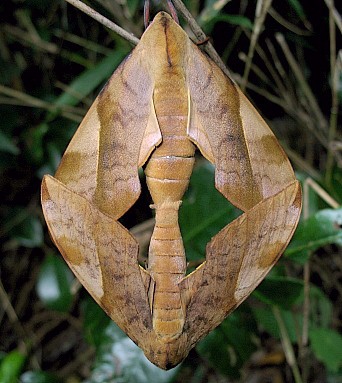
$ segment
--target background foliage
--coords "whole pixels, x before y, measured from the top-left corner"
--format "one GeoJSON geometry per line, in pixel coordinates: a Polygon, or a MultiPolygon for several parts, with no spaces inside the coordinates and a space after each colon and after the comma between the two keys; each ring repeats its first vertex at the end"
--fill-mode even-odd
{"type": "MultiPolygon", "coordinates": [[[[341,98],[341,16],[330,0],[245,1],[227,0],[185,1],[187,6],[208,35],[238,82],[246,86],[247,92],[269,123],[288,154],[304,187],[305,206],[299,228],[281,260],[251,297],[200,343],[181,366],[166,373],[149,363],[138,348],[111,322],[76,281],[49,238],[40,208],[39,191],[42,174],[54,172],[69,140],[96,95],[115,68],[132,48],[127,42],[63,1],[13,0],[0,3],[0,166],[1,215],[0,351],[0,383],[41,382],[159,382],[342,382],[342,229],[342,209],[341,134],[338,115],[341,98]]],[[[239,213],[213,187],[213,168],[199,157],[190,187],[183,202],[180,220],[190,269],[203,262],[207,241],[239,213]]],[[[94,0],[88,4],[137,36],[143,32],[141,0],[94,0]]],[[[145,190],[138,202],[121,221],[135,233],[140,242],[143,262],[152,226],[149,195],[145,190]]]]}

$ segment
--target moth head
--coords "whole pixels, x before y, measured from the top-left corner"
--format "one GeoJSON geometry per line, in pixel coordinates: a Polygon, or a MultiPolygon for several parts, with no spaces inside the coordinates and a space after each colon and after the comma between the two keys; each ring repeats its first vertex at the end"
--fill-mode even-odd
{"type": "Polygon", "coordinates": [[[188,46],[191,42],[184,30],[180,27],[168,13],[164,12],[159,12],[155,17],[144,33],[141,38],[141,43],[144,47],[145,53],[148,58],[149,63],[152,67],[153,72],[156,73],[163,67],[162,62],[166,63],[171,67],[175,67],[179,66],[185,68],[186,62],[188,46]]]}

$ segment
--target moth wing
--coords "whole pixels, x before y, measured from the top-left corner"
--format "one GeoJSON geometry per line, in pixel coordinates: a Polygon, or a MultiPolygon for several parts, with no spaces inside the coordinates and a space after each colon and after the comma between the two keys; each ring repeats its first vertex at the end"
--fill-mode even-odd
{"type": "Polygon", "coordinates": [[[289,160],[286,154],[271,130],[263,119],[240,89],[236,87],[238,94],[240,106],[240,114],[248,149],[249,156],[252,167],[253,177],[263,198],[267,198],[281,191],[296,179],[289,160]]]}
{"type": "Polygon", "coordinates": [[[204,156],[215,165],[215,186],[226,198],[243,211],[247,210],[262,200],[276,194],[295,179],[292,168],[285,154],[270,129],[258,113],[239,89],[218,67],[211,59],[206,56],[193,44],[189,42],[189,49],[186,73],[189,90],[189,111],[188,134],[191,139],[198,147],[204,156]]]}
{"type": "Polygon", "coordinates": [[[77,130],[64,155],[55,176],[70,189],[92,202],[103,212],[116,219],[122,216],[133,204],[137,200],[141,188],[138,175],[138,167],[144,163],[154,148],[162,139],[155,113],[152,97],[153,93],[153,83],[148,68],[143,44],[139,44],[114,73],[96,99],[77,130]]]}
{"type": "Polygon", "coordinates": [[[221,323],[224,318],[240,304],[257,286],[269,271],[285,249],[294,231],[300,216],[301,204],[301,191],[298,181],[295,181],[278,194],[262,201],[221,230],[211,241],[207,246],[206,261],[192,273],[181,281],[180,287],[183,304],[186,308],[186,320],[184,328],[192,345],[221,323]]]}
{"type": "Polygon", "coordinates": [[[44,215],[52,238],[65,260],[76,276],[96,301],[106,312],[136,343],[140,343],[146,334],[150,333],[152,326],[150,311],[146,291],[138,262],[138,244],[132,235],[122,225],[100,211],[86,199],[68,188],[58,180],[50,176],[45,176],[42,183],[42,203],[44,215]]]}

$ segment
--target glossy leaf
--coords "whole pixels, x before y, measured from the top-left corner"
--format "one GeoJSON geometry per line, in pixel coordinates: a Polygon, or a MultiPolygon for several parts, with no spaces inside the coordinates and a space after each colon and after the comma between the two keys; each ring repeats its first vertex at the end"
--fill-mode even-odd
{"type": "Polygon", "coordinates": [[[83,72],[75,79],[68,85],[68,92],[64,93],[55,100],[55,105],[59,106],[66,105],[76,105],[81,100],[85,97],[97,87],[105,80],[108,78],[113,71],[113,68],[116,68],[128,52],[124,50],[116,50],[112,54],[106,57],[101,61],[94,67],[83,72]],[[75,97],[76,94],[79,97],[75,97]]]}
{"type": "Polygon", "coordinates": [[[191,178],[191,182],[180,209],[179,220],[188,261],[203,260],[203,256],[206,246],[210,239],[228,223],[242,213],[228,202],[214,187],[214,167],[206,161],[202,161],[194,170],[191,178]]]}
{"type": "Polygon", "coordinates": [[[168,371],[161,370],[146,359],[142,350],[137,346],[112,322],[105,328],[103,340],[98,349],[96,362],[90,377],[83,383],[115,383],[119,382],[126,383],[148,383],[152,382],[165,383],[172,382],[178,371],[178,367],[168,371]]]}
{"type": "Polygon", "coordinates": [[[309,335],[312,349],[316,356],[326,367],[329,371],[334,372],[338,372],[341,367],[342,369],[342,338],[341,334],[336,331],[330,329],[324,328],[317,328],[309,330],[309,335]]]}
{"type": "Polygon", "coordinates": [[[237,379],[240,375],[240,370],[250,357],[256,348],[253,339],[253,335],[256,330],[256,323],[251,319],[251,312],[241,307],[239,310],[233,313],[223,321],[221,325],[213,331],[203,340],[196,346],[196,351],[218,371],[223,374],[237,379]]]}
{"type": "Polygon", "coordinates": [[[0,383],[15,383],[17,382],[25,363],[27,357],[18,351],[14,350],[6,355],[1,361],[0,366],[0,383]]]}
{"type": "Polygon", "coordinates": [[[49,308],[57,311],[66,312],[70,310],[72,304],[73,298],[71,291],[71,284],[73,280],[73,276],[69,269],[61,257],[53,255],[48,255],[43,263],[37,280],[36,289],[38,295],[41,301],[49,308]]]}
{"type": "Polygon", "coordinates": [[[300,18],[304,19],[306,17],[304,11],[304,10],[302,6],[300,1],[298,0],[288,0],[289,3],[294,10],[300,18]]]}
{"type": "Polygon", "coordinates": [[[331,301],[329,299],[323,292],[319,287],[311,285],[309,290],[310,298],[310,313],[311,327],[318,328],[318,327],[327,328],[331,326],[333,317],[333,309],[331,301]]]}
{"type": "Polygon", "coordinates": [[[140,4],[140,0],[127,0],[127,5],[129,10],[131,14],[134,14],[135,13],[137,9],[140,4]]]}
{"type": "Polygon", "coordinates": [[[205,7],[200,16],[198,22],[199,20],[200,25],[205,25],[213,19],[222,9],[228,2],[230,0],[207,0],[205,6],[205,7]]]}
{"type": "Polygon", "coordinates": [[[297,279],[286,277],[277,276],[275,277],[270,277],[266,278],[254,292],[253,295],[262,301],[268,304],[282,307],[284,310],[289,308],[300,300],[302,295],[303,289],[303,282],[297,279]]]}
{"type": "Polygon", "coordinates": [[[253,30],[253,24],[250,19],[244,16],[240,15],[222,14],[218,14],[208,21],[205,27],[207,33],[211,33],[215,25],[219,22],[224,22],[233,25],[242,27],[251,30],[253,30]]]}
{"type": "MultiPolygon", "coordinates": [[[[260,327],[261,330],[265,331],[275,338],[280,339],[281,338],[278,324],[276,320],[270,307],[253,307],[252,309],[256,321],[260,327]]],[[[295,316],[291,311],[280,309],[280,314],[285,325],[289,338],[292,343],[297,343],[297,335],[298,327],[301,327],[302,321],[302,317],[301,312],[299,315],[295,316]]]]}
{"type": "Polygon", "coordinates": [[[5,219],[4,220],[4,225],[5,231],[9,230],[8,231],[12,238],[14,238],[18,245],[30,248],[38,247],[42,245],[43,241],[43,233],[42,224],[40,220],[35,216],[31,214],[27,209],[21,208],[15,208],[13,209],[9,209],[5,219]]]}
{"type": "Polygon", "coordinates": [[[100,307],[91,297],[86,297],[82,302],[83,320],[84,318],[83,325],[84,329],[85,337],[89,343],[97,347],[98,347],[104,342],[106,342],[108,337],[105,335],[105,331],[108,326],[110,322],[110,319],[104,312],[100,307]]]}
{"type": "Polygon", "coordinates": [[[337,209],[326,209],[319,211],[311,217],[310,217],[305,221],[300,223],[296,232],[290,244],[285,253],[286,256],[303,264],[308,259],[310,252],[314,251],[323,246],[330,244],[342,245],[342,208],[337,209]]]}
{"type": "Polygon", "coordinates": [[[0,133],[0,152],[4,152],[16,155],[19,154],[19,150],[17,146],[12,142],[10,138],[8,138],[1,130],[0,133]]]}
{"type": "Polygon", "coordinates": [[[49,128],[47,123],[42,123],[34,127],[27,131],[24,137],[26,145],[28,149],[27,151],[30,161],[38,164],[42,162],[44,154],[44,146],[45,144],[44,139],[45,135],[49,128]]]}
{"type": "Polygon", "coordinates": [[[62,383],[60,382],[62,381],[52,374],[46,372],[40,371],[27,371],[21,375],[20,378],[19,382],[22,383],[62,383]]]}
{"type": "MultiPolygon", "coordinates": [[[[332,308],[329,299],[316,286],[312,285],[309,290],[310,303],[309,328],[327,327],[331,325],[332,315],[332,308]]],[[[303,291],[297,291],[299,297],[293,302],[293,306],[289,307],[289,302],[286,302],[286,298],[284,298],[285,304],[280,305],[280,312],[291,342],[296,343],[298,334],[301,333],[303,314],[303,300],[304,298],[303,291]]],[[[256,321],[262,330],[266,331],[274,337],[280,339],[280,335],[279,326],[273,313],[271,308],[273,303],[278,303],[266,300],[264,301],[272,305],[262,306],[252,306],[252,310],[256,321]]],[[[288,290],[281,291],[281,286],[278,286],[280,290],[279,292],[285,295],[288,293],[288,290]]],[[[300,282],[296,288],[295,289],[299,288],[300,282]]],[[[290,287],[291,283],[287,286],[290,287]]]]}

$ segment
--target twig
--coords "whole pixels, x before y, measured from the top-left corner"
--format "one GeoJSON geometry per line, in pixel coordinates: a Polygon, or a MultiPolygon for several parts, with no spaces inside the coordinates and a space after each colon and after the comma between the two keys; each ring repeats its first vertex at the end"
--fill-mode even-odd
{"type": "MultiPolygon", "coordinates": [[[[139,39],[114,23],[91,8],[78,0],[64,0],[66,1],[90,16],[105,26],[117,33],[124,38],[133,44],[137,46],[139,39]]],[[[181,13],[195,35],[198,41],[204,41],[208,39],[206,35],[197,23],[181,0],[173,0],[174,5],[177,10],[181,13]]],[[[233,80],[229,70],[224,63],[210,42],[209,41],[205,44],[204,49],[205,51],[220,68],[223,72],[233,80]]]]}
{"type": "MultiPolygon", "coordinates": [[[[249,89],[262,96],[269,101],[283,108],[287,113],[291,114],[290,111],[284,103],[284,100],[276,95],[272,94],[269,92],[264,88],[258,86],[248,81],[246,85],[246,89],[249,89]]],[[[235,79],[238,84],[242,84],[243,80],[240,75],[234,75],[235,79]]]]}
{"type": "MultiPolygon", "coordinates": [[[[304,297],[303,306],[303,315],[302,334],[299,353],[300,358],[302,366],[302,373],[303,381],[306,383],[309,369],[309,361],[308,357],[309,353],[308,349],[309,333],[309,327],[310,305],[310,259],[304,264],[303,273],[303,278],[304,286],[303,293],[304,297]]],[[[304,214],[305,212],[303,208],[304,214]]]]}
{"type": "MultiPolygon", "coordinates": [[[[273,84],[272,84],[269,78],[266,74],[260,67],[255,64],[252,63],[250,68],[253,73],[255,73],[258,78],[263,82],[265,86],[272,87],[273,90],[273,84]]],[[[248,58],[246,54],[243,52],[239,52],[238,56],[240,60],[244,62],[246,64],[248,58]]],[[[274,89],[274,91],[277,91],[277,89],[274,89]]]]}
{"type": "Polygon", "coordinates": [[[47,52],[52,54],[56,54],[60,51],[56,44],[48,42],[29,33],[28,31],[12,25],[6,24],[2,26],[4,32],[10,35],[14,38],[19,41],[25,46],[29,46],[29,47],[33,46],[38,48],[44,52],[47,52]]]}
{"type": "Polygon", "coordinates": [[[318,126],[322,133],[326,134],[328,128],[327,123],[311,90],[307,82],[299,65],[292,54],[285,40],[283,35],[278,32],[275,36],[297,80],[310,106],[311,112],[317,118],[318,122],[318,126]]]}
{"type": "Polygon", "coordinates": [[[286,326],[280,312],[279,307],[273,306],[272,310],[280,331],[282,343],[286,359],[292,371],[294,378],[295,383],[303,383],[300,373],[298,365],[296,361],[294,350],[290,341],[288,332],[287,331],[286,326]]]}
{"type": "MultiPolygon", "coordinates": [[[[299,351],[300,356],[302,361],[302,371],[303,381],[306,382],[309,370],[308,347],[308,343],[309,339],[308,335],[309,331],[310,300],[310,259],[305,263],[303,272],[304,288],[303,316],[302,334],[301,343],[301,347],[299,351]]],[[[309,208],[310,204],[309,197],[309,189],[310,187],[325,201],[332,207],[336,209],[340,205],[329,194],[314,181],[310,178],[307,178],[304,183],[304,194],[303,217],[305,221],[309,216],[309,208]]]]}
{"type": "Polygon", "coordinates": [[[274,79],[277,89],[282,95],[287,104],[291,107],[292,111],[297,109],[297,103],[295,100],[295,93],[293,89],[292,84],[288,77],[289,77],[286,72],[279,58],[275,48],[270,39],[266,39],[266,44],[269,52],[271,56],[271,63],[266,55],[262,50],[260,46],[257,47],[256,50],[265,63],[271,75],[274,79]]]}
{"type": "Polygon", "coordinates": [[[78,0],[64,0],[66,1],[82,11],[105,26],[112,30],[125,39],[134,45],[138,45],[139,39],[132,34],[127,32],[127,31],[108,19],[94,10],[93,9],[82,2],[78,0]]]}
{"type": "Polygon", "coordinates": [[[73,360],[66,364],[61,368],[60,368],[58,372],[60,377],[62,378],[66,378],[73,374],[73,373],[79,369],[92,362],[95,356],[95,349],[93,348],[89,348],[84,351],[77,353],[77,356],[73,360]]]}
{"type": "MultiPolygon", "coordinates": [[[[304,193],[306,188],[308,189],[309,187],[315,191],[318,196],[334,209],[338,209],[341,205],[332,197],[316,182],[312,179],[308,177],[305,181],[304,186],[304,193]]],[[[303,212],[304,214],[304,210],[303,208],[303,212]]]]}
{"type": "MultiPolygon", "coordinates": [[[[291,93],[289,95],[290,99],[294,99],[295,97],[295,93],[296,93],[293,89],[293,84],[287,72],[284,67],[282,60],[280,59],[276,49],[274,45],[270,39],[266,39],[266,44],[271,56],[271,63],[272,61],[274,67],[277,71],[281,81],[286,91],[291,93]]],[[[297,102],[295,102],[295,105],[297,105],[297,102]]],[[[258,52],[258,47],[257,50],[258,52]]]]}
{"type": "Polygon", "coordinates": [[[299,155],[299,154],[288,147],[283,143],[282,144],[282,145],[284,149],[291,161],[295,164],[297,168],[301,169],[311,177],[317,181],[320,181],[322,177],[320,172],[318,171],[313,167],[299,155]]]}
{"type": "Polygon", "coordinates": [[[53,34],[57,37],[70,42],[79,46],[87,49],[92,51],[96,53],[100,53],[104,55],[110,55],[112,52],[112,50],[100,44],[94,42],[88,39],[86,39],[68,32],[67,31],[63,31],[59,29],[54,29],[53,34]]]}
{"type": "Polygon", "coordinates": [[[45,109],[52,112],[60,111],[63,116],[71,120],[76,122],[80,122],[82,115],[84,115],[84,111],[82,109],[74,107],[67,105],[57,106],[19,91],[2,85],[0,83],[0,94],[2,94],[9,97],[8,102],[9,104],[11,100],[18,100],[18,105],[24,105],[28,107],[33,107],[45,109]]]}
{"type": "Polygon", "coordinates": [[[303,36],[308,36],[312,34],[312,32],[308,30],[304,30],[291,23],[285,19],[272,7],[270,7],[269,12],[270,16],[280,24],[289,30],[298,35],[303,36]]]}
{"type": "Polygon", "coordinates": [[[130,228],[130,232],[134,235],[139,244],[139,262],[143,262],[142,263],[146,262],[146,254],[145,252],[150,242],[153,230],[155,224],[155,220],[156,219],[152,218],[130,228]]]}
{"type": "Polygon", "coordinates": [[[247,59],[242,81],[241,88],[243,92],[247,84],[249,74],[251,67],[252,60],[257,42],[264,22],[267,14],[273,0],[258,0],[255,15],[255,19],[253,31],[251,38],[247,59]]]}
{"type": "Polygon", "coordinates": [[[339,80],[339,70],[338,61],[336,58],[336,32],[335,23],[333,17],[334,1],[330,0],[329,9],[329,26],[330,48],[330,66],[331,88],[331,108],[329,124],[329,131],[328,138],[329,144],[328,148],[326,165],[325,180],[328,186],[331,185],[334,161],[334,153],[330,144],[330,143],[334,141],[337,129],[338,104],[339,102],[338,98],[339,80]]]}
{"type": "MultiPolygon", "coordinates": [[[[18,338],[22,345],[24,349],[26,355],[29,355],[30,348],[32,343],[32,337],[28,336],[18,317],[16,312],[9,298],[1,281],[0,282],[0,300],[9,320],[17,334],[18,338]]],[[[35,368],[39,369],[40,367],[38,359],[32,356],[32,361],[35,368]]]]}
{"type": "MultiPolygon", "coordinates": [[[[174,5],[176,9],[180,12],[188,24],[190,28],[199,42],[208,40],[206,35],[181,0],[173,0],[174,5]]],[[[211,43],[208,41],[204,45],[204,49],[210,57],[220,68],[224,73],[232,79],[231,73],[222,60],[211,43]]]]}
{"type": "Polygon", "coordinates": [[[336,25],[339,29],[342,34],[342,18],[338,11],[337,10],[334,6],[332,2],[332,0],[324,0],[329,9],[333,10],[332,11],[332,16],[336,24],[336,25]]]}

